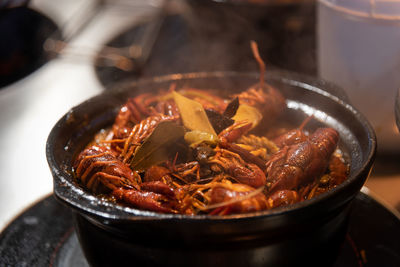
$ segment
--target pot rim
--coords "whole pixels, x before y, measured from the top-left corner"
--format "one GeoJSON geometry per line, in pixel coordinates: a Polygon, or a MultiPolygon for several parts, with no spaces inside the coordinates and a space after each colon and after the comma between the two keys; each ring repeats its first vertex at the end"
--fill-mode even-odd
{"type": "MultiPolygon", "coordinates": [[[[325,193],[304,201],[288,206],[257,212],[219,216],[211,215],[198,215],[166,214],[126,207],[102,200],[83,189],[74,183],[71,173],[66,172],[62,166],[58,166],[53,153],[52,147],[68,117],[76,111],[81,106],[88,105],[95,99],[123,91],[127,88],[159,83],[193,79],[212,78],[244,77],[257,79],[260,75],[255,72],[216,71],[212,72],[200,72],[173,74],[166,75],[132,81],[126,81],[116,84],[115,89],[105,91],[91,98],[72,108],[55,124],[48,137],[46,144],[46,157],[53,176],[54,188],[54,194],[58,200],[69,206],[79,213],[107,221],[112,220],[124,221],[149,220],[182,220],[195,222],[204,221],[223,221],[250,220],[256,218],[274,217],[283,214],[296,214],[307,208],[315,207],[346,190],[347,186],[360,190],[368,175],[375,157],[377,144],[374,130],[368,121],[361,113],[348,103],[348,99],[341,89],[332,83],[313,77],[287,71],[270,71],[267,75],[266,80],[277,78],[283,83],[293,86],[298,86],[328,98],[352,113],[365,130],[369,140],[366,156],[359,169],[355,171],[341,184],[325,193]],[[340,95],[339,97],[327,90],[340,95]]],[[[341,199],[342,204],[349,201],[354,195],[349,194],[346,199],[341,199]]]]}

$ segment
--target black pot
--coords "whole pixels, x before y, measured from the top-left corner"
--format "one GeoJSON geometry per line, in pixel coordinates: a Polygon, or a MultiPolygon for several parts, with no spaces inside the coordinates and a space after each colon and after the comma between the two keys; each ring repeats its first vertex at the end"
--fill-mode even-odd
{"type": "Polygon", "coordinates": [[[340,135],[340,146],[351,163],[350,177],[336,188],[315,198],[288,207],[248,214],[222,216],[161,214],[124,207],[102,201],[84,190],[75,184],[71,172],[71,162],[98,130],[111,124],[119,108],[128,97],[144,92],[168,87],[171,82],[177,83],[178,88],[183,85],[190,85],[196,88],[220,88],[224,93],[240,91],[257,82],[258,75],[254,73],[214,72],[170,75],[142,81],[122,84],[114,90],[109,90],[75,107],[59,120],[49,135],[46,150],[48,162],[54,178],[54,193],[56,198],[73,209],[76,220],[76,229],[86,257],[92,266],[124,266],[128,265],[149,266],[279,266],[303,264],[325,266],[333,263],[345,236],[348,217],[352,201],[369,175],[375,155],[376,141],[372,127],[358,111],[337,96],[341,91],[329,83],[289,73],[278,72],[268,73],[268,82],[280,89],[287,99],[289,109],[288,117],[295,118],[298,122],[310,114],[314,114],[315,120],[306,127],[314,128],[324,125],[336,128],[340,135]]]}

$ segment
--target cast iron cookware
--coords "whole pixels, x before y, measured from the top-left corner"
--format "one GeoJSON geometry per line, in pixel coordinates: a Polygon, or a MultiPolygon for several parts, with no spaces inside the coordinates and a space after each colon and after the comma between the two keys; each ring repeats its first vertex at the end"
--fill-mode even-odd
{"type": "Polygon", "coordinates": [[[74,158],[91,139],[97,131],[112,124],[120,106],[130,97],[140,93],[168,87],[171,83],[176,83],[178,88],[185,86],[220,89],[222,94],[230,94],[241,91],[258,82],[258,73],[214,72],[212,73],[199,73],[177,74],[132,82],[125,82],[116,87],[90,99],[73,108],[58,121],[48,137],[46,149],[47,159],[54,178],[54,193],[57,199],[70,207],[73,211],[77,233],[84,252],[90,264],[94,266],[124,266],[128,265],[150,266],[289,266],[302,264],[324,266],[332,264],[344,239],[352,201],[362,186],[370,172],[375,155],[376,145],[375,135],[370,125],[362,115],[349,104],[334,94],[341,91],[331,84],[308,77],[286,72],[268,72],[267,81],[281,91],[287,99],[288,111],[285,116],[297,125],[306,117],[312,114],[315,118],[306,128],[311,130],[324,125],[334,127],[340,134],[340,147],[351,164],[350,177],[335,189],[317,197],[291,206],[256,213],[224,216],[162,214],[125,207],[103,201],[76,185],[71,171],[74,158]]]}

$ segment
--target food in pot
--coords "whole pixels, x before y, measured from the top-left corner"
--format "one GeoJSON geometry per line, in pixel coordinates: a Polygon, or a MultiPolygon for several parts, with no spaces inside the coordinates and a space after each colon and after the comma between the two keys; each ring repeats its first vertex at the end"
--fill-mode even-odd
{"type": "Polygon", "coordinates": [[[285,100],[279,90],[264,82],[264,66],[254,42],[251,47],[261,68],[260,81],[239,94],[224,96],[219,95],[213,91],[190,88],[177,88],[173,83],[170,88],[153,93],[145,93],[129,99],[120,109],[113,125],[97,134],[93,140],[76,158],[74,165],[74,173],[78,183],[100,197],[136,208],[164,213],[226,215],[261,211],[289,205],[312,198],[337,186],[347,178],[349,167],[338,148],[339,134],[334,128],[319,128],[313,131],[306,131],[305,127],[312,117],[307,118],[299,126],[289,130],[276,121],[287,108],[285,100]]]}

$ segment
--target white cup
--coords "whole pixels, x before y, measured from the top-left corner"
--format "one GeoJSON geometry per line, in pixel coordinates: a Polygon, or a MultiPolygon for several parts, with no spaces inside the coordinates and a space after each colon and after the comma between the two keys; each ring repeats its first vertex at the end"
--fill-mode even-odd
{"type": "Polygon", "coordinates": [[[353,105],[364,114],[374,127],[378,142],[378,152],[400,153],[400,136],[397,129],[394,116],[394,103],[397,89],[400,88],[400,0],[319,0],[317,7],[317,45],[318,71],[321,78],[335,83],[345,89],[353,105]]]}

